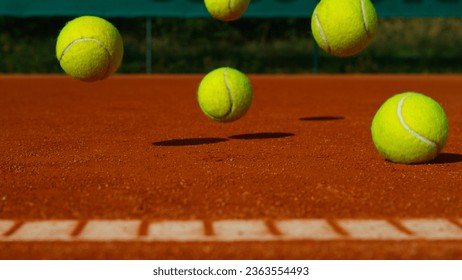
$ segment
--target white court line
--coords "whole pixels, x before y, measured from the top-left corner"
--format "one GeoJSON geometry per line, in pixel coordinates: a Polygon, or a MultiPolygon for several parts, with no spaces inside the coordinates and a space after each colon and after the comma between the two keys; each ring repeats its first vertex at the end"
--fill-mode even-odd
{"type": "Polygon", "coordinates": [[[458,226],[448,220],[440,219],[407,219],[401,221],[402,224],[416,235],[417,238],[436,240],[439,239],[445,240],[458,239],[462,239],[462,229],[458,226]]]}
{"type": "Polygon", "coordinates": [[[396,240],[411,239],[413,235],[410,235],[400,230],[386,220],[365,220],[346,219],[342,220],[339,220],[338,223],[345,231],[349,233],[349,239],[374,240],[396,240]]]}
{"type": "Polygon", "coordinates": [[[225,240],[234,241],[257,240],[272,240],[276,238],[276,235],[271,234],[270,230],[267,226],[265,221],[261,220],[221,220],[213,223],[213,227],[216,238],[221,241],[227,241],[225,240]]]}
{"type": "Polygon", "coordinates": [[[70,238],[73,231],[77,224],[77,221],[65,220],[60,221],[32,221],[24,224],[20,227],[11,235],[9,239],[16,241],[30,240],[41,241],[52,240],[50,241],[61,240],[66,240],[70,238]]]}
{"type": "Polygon", "coordinates": [[[0,242],[19,241],[23,242],[44,241],[64,241],[68,242],[79,241],[93,242],[122,241],[164,242],[172,241],[179,242],[198,242],[202,241],[219,242],[258,241],[287,241],[294,240],[307,241],[352,240],[363,241],[424,240],[428,241],[447,240],[462,240],[462,219],[451,220],[440,218],[434,219],[394,219],[392,223],[385,219],[340,219],[336,220],[316,219],[290,219],[269,221],[260,219],[246,220],[219,220],[208,222],[201,220],[177,220],[155,221],[129,220],[90,220],[86,221],[64,220],[23,221],[19,223],[12,220],[0,220],[0,242]],[[334,222],[337,228],[333,228],[331,222],[334,222]]]}
{"type": "Polygon", "coordinates": [[[177,241],[194,241],[202,239],[206,239],[206,235],[203,222],[199,220],[192,221],[166,221],[152,222],[148,227],[147,234],[145,239],[149,240],[162,241],[168,240],[177,241]]]}
{"type": "Polygon", "coordinates": [[[114,241],[135,240],[139,238],[139,227],[142,221],[138,220],[92,220],[87,222],[81,233],[77,236],[75,238],[79,240],[106,241],[114,241]]]}
{"type": "Polygon", "coordinates": [[[340,239],[343,237],[333,229],[326,220],[320,219],[313,219],[309,220],[299,219],[292,219],[290,220],[282,220],[275,223],[281,234],[284,238],[289,239],[294,239],[331,240],[340,239]]]}

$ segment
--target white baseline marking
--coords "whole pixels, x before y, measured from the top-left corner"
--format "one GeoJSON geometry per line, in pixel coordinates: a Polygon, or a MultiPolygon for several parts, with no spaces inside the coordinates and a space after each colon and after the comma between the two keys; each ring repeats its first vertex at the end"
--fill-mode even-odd
{"type": "Polygon", "coordinates": [[[320,219],[312,219],[308,220],[302,219],[292,219],[290,220],[283,220],[276,222],[276,226],[279,230],[281,232],[281,236],[287,239],[328,240],[333,240],[342,238],[329,224],[326,220],[320,219]]]}
{"type": "Polygon", "coordinates": [[[139,227],[142,221],[138,220],[92,220],[87,223],[80,234],[76,238],[80,240],[91,240],[112,241],[135,240],[139,238],[139,227]]]}
{"type": "Polygon", "coordinates": [[[228,241],[262,240],[271,240],[276,238],[276,236],[272,234],[266,224],[264,220],[221,220],[213,223],[213,227],[215,235],[215,238],[221,241],[230,240],[228,241]]]}
{"type": "Polygon", "coordinates": [[[402,224],[416,235],[417,238],[427,239],[434,240],[440,239],[445,240],[462,239],[462,229],[457,225],[447,220],[441,219],[407,219],[401,221],[402,224]]]}
{"type": "Polygon", "coordinates": [[[19,241],[33,240],[37,241],[56,240],[65,240],[69,239],[78,222],[70,220],[63,220],[59,221],[31,221],[24,224],[15,231],[9,238],[10,240],[19,241]]]}
{"type": "Polygon", "coordinates": [[[199,220],[192,221],[165,221],[153,222],[148,226],[148,230],[145,239],[150,240],[169,241],[167,240],[176,241],[196,241],[202,239],[206,240],[206,236],[203,222],[199,220]]]}
{"type": "Polygon", "coordinates": [[[19,241],[23,242],[52,241],[64,241],[68,242],[79,241],[94,242],[111,241],[176,242],[197,242],[201,241],[220,242],[253,241],[284,241],[297,240],[301,241],[352,240],[362,241],[423,240],[427,241],[448,240],[462,240],[462,219],[452,219],[437,218],[433,219],[402,219],[396,220],[392,223],[385,219],[342,219],[332,220],[340,228],[334,229],[327,219],[289,219],[269,221],[261,219],[254,219],[218,220],[207,223],[201,220],[177,220],[155,221],[127,220],[88,220],[83,225],[81,221],[73,220],[60,220],[24,221],[19,224],[13,220],[0,220],[0,242],[19,241]],[[400,224],[401,228],[396,227],[396,223],[400,224]]]}
{"type": "Polygon", "coordinates": [[[338,223],[345,231],[349,233],[350,239],[373,240],[400,240],[411,239],[412,236],[401,231],[386,220],[362,220],[346,219],[344,220],[339,220],[338,223]]]}

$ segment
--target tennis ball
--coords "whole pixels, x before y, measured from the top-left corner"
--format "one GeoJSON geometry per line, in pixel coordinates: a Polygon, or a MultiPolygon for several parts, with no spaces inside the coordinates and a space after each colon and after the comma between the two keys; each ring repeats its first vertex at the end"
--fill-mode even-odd
{"type": "Polygon", "coordinates": [[[207,74],[200,82],[197,93],[197,99],[200,107],[206,116],[214,120],[222,122],[227,122],[239,119],[241,117],[247,112],[252,102],[253,96],[253,91],[250,81],[245,74],[235,69],[227,67],[223,67],[214,70],[207,74]]]}
{"type": "Polygon", "coordinates": [[[102,80],[108,77],[118,69],[121,63],[123,55],[123,43],[122,38],[118,30],[109,22],[104,19],[93,16],[83,16],[74,19],[66,24],[58,36],[56,47],[56,55],[62,68],[66,73],[75,78],[84,81],[93,81],[102,80]]]}
{"type": "Polygon", "coordinates": [[[322,0],[317,5],[312,15],[311,24],[312,33],[317,44],[325,51],[333,55],[342,57],[351,56],[358,53],[367,47],[376,33],[377,27],[377,15],[374,7],[370,0],[322,0]]]}
{"type": "Polygon", "coordinates": [[[380,154],[386,159],[393,162],[407,164],[428,162],[432,160],[437,156],[444,146],[446,142],[448,134],[448,123],[446,115],[443,108],[433,99],[420,93],[410,92],[405,92],[394,96],[387,100],[378,110],[373,119],[371,129],[373,142],[380,154]]]}
{"type": "Polygon", "coordinates": [[[249,5],[250,0],[205,0],[204,2],[207,9],[210,14],[216,19],[223,21],[232,21],[236,20],[242,16],[245,12],[249,5]]]}

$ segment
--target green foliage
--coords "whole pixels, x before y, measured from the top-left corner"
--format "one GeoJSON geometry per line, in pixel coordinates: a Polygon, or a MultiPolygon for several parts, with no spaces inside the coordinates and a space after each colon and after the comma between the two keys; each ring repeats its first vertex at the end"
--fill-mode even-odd
{"type": "MultiPolygon", "coordinates": [[[[230,66],[248,73],[311,73],[313,68],[313,54],[316,50],[310,32],[310,19],[242,19],[234,22],[226,23],[209,18],[198,19],[153,18],[152,55],[152,68],[154,73],[203,73],[222,66],[230,66]]],[[[336,58],[319,50],[319,72],[334,73],[394,73],[398,72],[431,73],[462,72],[462,54],[459,49],[462,44],[462,19],[450,18],[437,18],[433,19],[385,19],[380,21],[378,33],[372,44],[364,52],[349,58],[336,58]]],[[[63,73],[55,56],[56,38],[60,30],[70,18],[57,17],[47,18],[22,18],[0,17],[0,73],[63,73]]],[[[125,53],[123,64],[119,72],[124,73],[144,73],[146,69],[146,20],[142,18],[108,19],[118,27],[124,39],[125,53]]]]}

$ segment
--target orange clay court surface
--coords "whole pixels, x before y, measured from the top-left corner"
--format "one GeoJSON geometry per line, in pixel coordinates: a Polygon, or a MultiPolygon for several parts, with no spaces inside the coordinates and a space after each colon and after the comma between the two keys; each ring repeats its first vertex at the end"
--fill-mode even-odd
{"type": "Polygon", "coordinates": [[[222,124],[207,119],[200,110],[196,100],[196,90],[202,75],[115,76],[103,82],[83,83],[64,76],[0,75],[0,259],[462,259],[462,75],[249,75],[254,88],[254,101],[247,115],[235,122],[222,124]],[[445,107],[450,126],[449,139],[443,152],[433,163],[416,165],[400,165],[384,161],[373,146],[370,133],[371,120],[379,106],[392,95],[411,90],[429,95],[445,107]]]}

